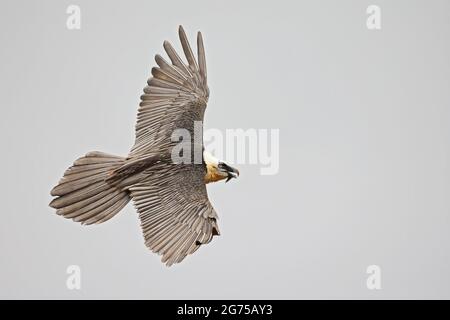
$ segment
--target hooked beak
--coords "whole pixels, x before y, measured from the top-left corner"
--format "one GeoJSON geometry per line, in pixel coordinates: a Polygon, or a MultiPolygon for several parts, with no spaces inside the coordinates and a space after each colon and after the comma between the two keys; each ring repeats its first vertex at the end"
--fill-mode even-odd
{"type": "Polygon", "coordinates": [[[225,182],[227,182],[233,178],[237,178],[239,175],[239,171],[235,168],[228,166],[227,167],[227,172],[228,176],[225,182]]]}
{"type": "Polygon", "coordinates": [[[237,169],[230,166],[223,162],[219,162],[217,169],[222,177],[226,177],[226,181],[224,182],[227,182],[233,178],[237,178],[239,176],[239,172],[237,169]]]}

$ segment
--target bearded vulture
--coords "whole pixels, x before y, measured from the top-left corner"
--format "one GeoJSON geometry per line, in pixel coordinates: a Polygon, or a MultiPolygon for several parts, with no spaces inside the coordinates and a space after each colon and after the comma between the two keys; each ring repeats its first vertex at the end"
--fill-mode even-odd
{"type": "Polygon", "coordinates": [[[179,26],[179,37],[187,63],[182,60],[169,42],[165,41],[163,46],[171,62],[169,62],[159,55],[155,56],[157,67],[153,67],[139,105],[135,130],[135,142],[127,157],[117,156],[97,151],[90,152],[76,160],[65,172],[58,184],[50,191],[54,198],[49,205],[61,216],[86,225],[102,223],[112,218],[132,199],[138,213],[146,246],[154,252],[162,256],[162,262],[169,266],[180,261],[197,250],[201,245],[209,243],[213,237],[220,234],[217,222],[218,217],[208,198],[206,184],[221,180],[235,178],[240,174],[238,170],[215,158],[203,149],[203,139],[199,142],[191,139],[181,151],[184,161],[174,161],[174,148],[180,145],[179,140],[173,139],[172,134],[178,129],[183,129],[194,138],[195,122],[202,124],[209,94],[204,46],[201,32],[197,33],[197,60],[194,55],[187,39],[184,29],[179,26]],[[200,152],[200,157],[195,158],[195,152],[200,152]]]}

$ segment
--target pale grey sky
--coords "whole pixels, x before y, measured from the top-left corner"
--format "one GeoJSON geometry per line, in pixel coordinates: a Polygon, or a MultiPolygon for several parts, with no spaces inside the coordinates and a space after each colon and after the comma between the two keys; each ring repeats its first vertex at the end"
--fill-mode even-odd
{"type": "Polygon", "coordinates": [[[192,298],[450,298],[450,165],[450,29],[448,1],[329,1],[169,1],[7,1],[2,1],[0,25],[0,85],[2,112],[0,131],[2,179],[2,222],[0,226],[0,298],[192,298]],[[206,128],[280,129],[280,169],[278,175],[262,176],[256,165],[240,165],[240,179],[208,186],[210,198],[217,211],[222,235],[177,266],[167,268],[145,247],[136,212],[131,204],[113,219],[101,226],[85,227],[57,216],[49,206],[51,189],[74,159],[94,149],[125,156],[133,142],[138,100],[154,62],[153,55],[163,52],[162,43],[166,38],[178,47],[177,26],[182,23],[191,39],[201,29],[205,42],[211,95],[205,119],[206,128]],[[78,292],[66,289],[66,267],[73,264],[81,266],[82,288],[78,292]],[[381,6],[381,30],[369,31],[366,27],[366,7],[373,3],[381,6]],[[382,268],[382,290],[366,289],[366,267],[375,264],[382,268]],[[69,31],[66,27],[66,8],[72,3],[81,6],[81,30],[69,31]]]}

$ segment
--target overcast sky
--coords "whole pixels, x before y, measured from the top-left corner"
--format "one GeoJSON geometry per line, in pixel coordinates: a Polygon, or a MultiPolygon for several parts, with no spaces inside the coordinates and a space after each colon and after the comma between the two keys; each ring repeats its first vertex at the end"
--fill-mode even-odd
{"type": "Polygon", "coordinates": [[[208,298],[450,298],[450,163],[450,26],[448,1],[281,1],[86,1],[8,1],[2,1],[0,25],[0,86],[2,115],[0,119],[2,220],[0,227],[0,298],[181,298],[185,299],[208,298]],[[208,186],[209,197],[219,215],[221,235],[173,268],[164,267],[159,257],[145,248],[137,214],[131,204],[106,224],[86,227],[57,216],[49,206],[51,190],[74,159],[94,149],[125,156],[133,144],[137,105],[157,53],[163,53],[162,40],[170,40],[178,50],[177,26],[183,24],[192,43],[197,30],[203,31],[211,94],[205,118],[205,129],[279,129],[279,172],[274,175],[260,175],[261,164],[237,164],[242,176],[232,181],[208,186]],[[81,30],[68,30],[66,9],[73,3],[81,8],[81,30]],[[81,290],[68,290],[66,268],[72,264],[81,267],[81,290]],[[381,30],[368,30],[366,8],[375,3],[381,10],[381,30]],[[381,290],[367,288],[367,266],[378,265],[381,271],[381,290]]]}

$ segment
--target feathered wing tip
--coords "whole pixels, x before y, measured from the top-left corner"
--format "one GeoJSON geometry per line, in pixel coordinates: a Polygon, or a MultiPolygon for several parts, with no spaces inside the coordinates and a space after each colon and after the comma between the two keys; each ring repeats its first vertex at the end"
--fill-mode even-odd
{"type": "Polygon", "coordinates": [[[207,79],[207,74],[206,61],[205,52],[202,35],[201,32],[198,32],[197,37],[198,57],[198,61],[200,74],[204,80],[204,84],[206,85],[207,79]]]}
{"type": "Polygon", "coordinates": [[[193,71],[197,71],[198,69],[197,63],[191,48],[185,32],[182,26],[180,24],[179,29],[179,36],[183,50],[188,62],[189,66],[193,71]]]}
{"type": "MultiPolygon", "coordinates": [[[[162,79],[167,78],[168,82],[173,82],[173,80],[190,80],[186,78],[192,78],[204,87],[207,95],[210,93],[207,87],[207,73],[205,51],[203,40],[201,32],[198,32],[197,37],[197,60],[190,45],[184,28],[180,25],[178,32],[183,51],[187,61],[187,65],[179,56],[169,41],[164,41],[163,46],[172,64],[172,66],[167,63],[160,55],[155,55],[155,60],[160,69],[156,70],[152,70],[152,73],[155,78],[162,79]],[[162,74],[157,71],[162,69],[172,77],[168,77],[162,74]]],[[[186,81],[182,81],[180,85],[186,85],[186,81]]]]}
{"type": "Polygon", "coordinates": [[[214,236],[219,236],[220,234],[218,226],[214,217],[206,222],[202,222],[205,224],[207,223],[211,225],[206,229],[210,232],[205,233],[201,232],[194,232],[185,226],[181,225],[172,227],[172,232],[169,232],[159,237],[158,241],[151,243],[147,242],[146,244],[149,249],[162,256],[160,261],[168,267],[181,262],[189,255],[193,254],[195,252],[203,245],[210,243],[214,236]]]}

